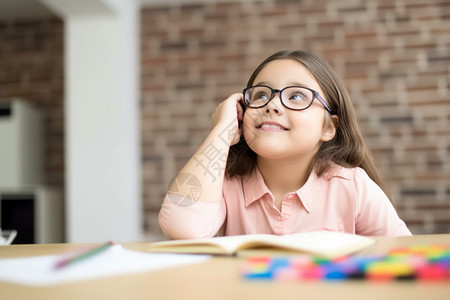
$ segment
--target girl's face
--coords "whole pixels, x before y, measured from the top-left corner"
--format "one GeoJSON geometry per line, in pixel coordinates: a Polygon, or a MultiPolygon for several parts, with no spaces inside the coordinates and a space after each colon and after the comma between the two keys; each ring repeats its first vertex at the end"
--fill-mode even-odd
{"type": "MultiPolygon", "coordinates": [[[[279,93],[276,93],[271,101],[265,106],[261,108],[247,108],[243,118],[243,131],[247,144],[260,158],[275,159],[291,159],[298,160],[299,158],[312,159],[319,149],[322,143],[333,138],[335,130],[332,125],[325,129],[324,127],[327,111],[316,98],[311,106],[305,110],[297,111],[291,110],[282,105],[279,93]]],[[[317,91],[323,98],[324,93],[311,73],[298,61],[291,59],[280,59],[268,63],[259,73],[253,82],[253,86],[261,84],[280,90],[288,86],[303,86],[317,91]]]]}

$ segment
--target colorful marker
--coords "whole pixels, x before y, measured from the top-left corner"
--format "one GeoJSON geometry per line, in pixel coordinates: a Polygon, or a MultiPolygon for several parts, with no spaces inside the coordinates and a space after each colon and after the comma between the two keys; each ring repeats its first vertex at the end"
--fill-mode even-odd
{"type": "Polygon", "coordinates": [[[257,257],[248,259],[243,270],[244,276],[248,279],[301,280],[347,280],[362,279],[380,281],[405,280],[440,281],[450,280],[450,246],[442,245],[415,245],[410,247],[392,249],[387,255],[356,255],[332,260],[328,260],[321,257],[304,256],[276,257],[257,257]]]}

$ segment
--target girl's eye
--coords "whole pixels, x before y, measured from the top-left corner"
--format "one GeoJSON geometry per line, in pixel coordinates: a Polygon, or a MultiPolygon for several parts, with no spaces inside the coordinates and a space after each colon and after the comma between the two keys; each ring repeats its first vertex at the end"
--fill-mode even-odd
{"type": "Polygon", "coordinates": [[[303,101],[307,100],[307,99],[306,95],[305,95],[301,93],[297,93],[292,95],[289,97],[289,100],[298,101],[303,101]]]}
{"type": "Polygon", "coordinates": [[[300,87],[289,87],[284,90],[283,96],[284,94],[289,101],[298,102],[306,102],[311,101],[312,97],[313,99],[313,94],[307,89],[300,87]]]}
{"type": "Polygon", "coordinates": [[[268,98],[267,93],[263,92],[259,92],[255,94],[253,98],[253,100],[264,100],[268,98]]]}

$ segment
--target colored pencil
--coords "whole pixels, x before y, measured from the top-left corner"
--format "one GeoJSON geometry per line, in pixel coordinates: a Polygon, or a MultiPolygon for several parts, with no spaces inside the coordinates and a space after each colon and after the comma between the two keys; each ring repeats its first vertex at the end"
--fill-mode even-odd
{"type": "Polygon", "coordinates": [[[69,257],[66,257],[58,261],[55,265],[55,269],[60,269],[69,265],[82,261],[98,254],[106,250],[114,244],[113,242],[109,241],[97,247],[91,248],[87,250],[80,253],[77,253],[69,257]]]}

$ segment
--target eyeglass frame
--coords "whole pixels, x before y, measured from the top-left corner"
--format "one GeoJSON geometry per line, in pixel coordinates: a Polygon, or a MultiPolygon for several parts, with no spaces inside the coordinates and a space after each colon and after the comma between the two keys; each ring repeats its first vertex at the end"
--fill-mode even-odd
{"type": "Polygon", "coordinates": [[[244,89],[243,92],[243,98],[245,106],[249,107],[250,108],[261,108],[265,106],[274,98],[276,92],[280,95],[280,101],[284,107],[291,110],[298,111],[305,110],[309,108],[312,104],[314,101],[314,99],[317,99],[331,115],[337,115],[337,113],[332,111],[328,105],[323,99],[318,92],[312,89],[302,86],[288,86],[281,89],[274,89],[269,86],[265,85],[254,85],[256,86],[251,86],[244,89]],[[281,95],[284,90],[288,89],[289,88],[302,88],[310,91],[313,95],[311,102],[304,108],[298,109],[291,108],[286,105],[283,100],[281,95]],[[270,89],[271,93],[271,95],[269,99],[264,105],[258,106],[251,106],[245,101],[245,97],[246,93],[249,89],[255,88],[257,87],[264,87],[270,89]]]}

